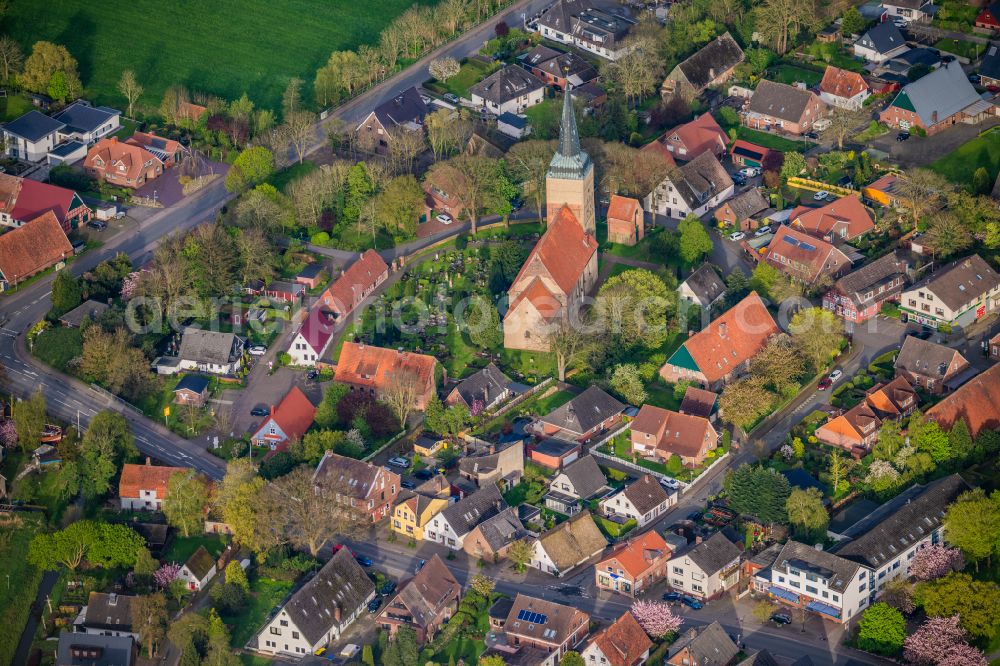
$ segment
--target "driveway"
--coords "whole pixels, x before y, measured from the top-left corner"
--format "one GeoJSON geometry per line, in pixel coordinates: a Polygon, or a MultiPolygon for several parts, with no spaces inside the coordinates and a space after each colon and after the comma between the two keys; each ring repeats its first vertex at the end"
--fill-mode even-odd
{"type": "Polygon", "coordinates": [[[273,409],[293,386],[298,386],[314,404],[318,404],[322,396],[322,385],[308,380],[302,372],[286,367],[279,367],[272,375],[262,371],[252,384],[252,389],[228,389],[220,396],[222,401],[231,403],[228,407],[232,412],[232,420],[231,433],[220,433],[221,436],[231,436],[239,437],[254,430],[264,421],[266,417],[257,417],[250,414],[251,409],[258,406],[273,409]]]}
{"type": "Polygon", "coordinates": [[[900,142],[895,141],[898,132],[892,131],[869,142],[869,146],[889,154],[890,159],[905,168],[919,167],[924,166],[945,155],[978,136],[982,131],[1000,124],[1000,118],[991,118],[982,123],[974,125],[959,124],[932,136],[924,137],[913,135],[908,140],[900,142]]]}
{"type": "MultiPolygon", "coordinates": [[[[183,191],[183,186],[179,181],[181,174],[179,167],[174,167],[167,170],[159,177],[136,190],[136,196],[154,199],[164,207],[174,206],[185,198],[183,191]]],[[[223,179],[230,168],[228,164],[202,160],[197,175],[219,174],[223,179]]]]}

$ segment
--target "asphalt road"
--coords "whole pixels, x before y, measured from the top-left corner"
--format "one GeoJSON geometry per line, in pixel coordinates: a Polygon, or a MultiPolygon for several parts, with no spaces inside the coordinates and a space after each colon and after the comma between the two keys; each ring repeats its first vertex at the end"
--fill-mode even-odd
{"type": "MultiPolygon", "coordinates": [[[[120,401],[50,368],[33,357],[25,347],[24,333],[49,311],[53,275],[49,275],[0,298],[0,361],[7,370],[8,392],[24,397],[40,388],[46,397],[49,413],[68,423],[80,423],[84,428],[97,412],[108,409],[122,413],[129,422],[139,451],[166,463],[193,467],[213,478],[221,478],[225,468],[223,461],[212,455],[197,440],[184,440],[163,426],[136,413],[120,401]]],[[[225,190],[221,178],[175,207],[159,211],[137,226],[126,228],[100,248],[86,253],[70,264],[67,269],[77,276],[121,252],[128,254],[136,267],[146,262],[161,239],[168,234],[189,229],[214,218],[218,211],[232,196],[225,190]]]]}

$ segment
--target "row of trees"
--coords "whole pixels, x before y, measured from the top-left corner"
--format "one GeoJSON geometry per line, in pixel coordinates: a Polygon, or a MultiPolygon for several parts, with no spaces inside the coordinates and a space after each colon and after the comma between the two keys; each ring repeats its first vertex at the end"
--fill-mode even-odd
{"type": "Polygon", "coordinates": [[[361,89],[383,78],[398,68],[404,60],[412,60],[444,43],[448,39],[483,20],[497,9],[509,3],[509,0],[444,0],[432,6],[415,5],[393,20],[380,34],[378,45],[363,45],[352,51],[334,51],[326,64],[317,71],[314,83],[314,96],[317,103],[325,106],[349,97],[361,89]]]}

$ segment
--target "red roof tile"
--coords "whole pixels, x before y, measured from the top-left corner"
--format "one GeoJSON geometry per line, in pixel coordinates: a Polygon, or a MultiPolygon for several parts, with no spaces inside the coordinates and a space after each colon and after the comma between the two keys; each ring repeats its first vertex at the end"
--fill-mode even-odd
{"type": "Polygon", "coordinates": [[[859,94],[868,88],[867,84],[860,74],[832,66],[827,66],[820,85],[821,91],[834,96],[849,99],[859,94]]]}
{"type": "Polygon", "coordinates": [[[140,146],[125,142],[119,142],[115,136],[103,139],[90,148],[84,162],[84,166],[89,169],[93,169],[103,174],[107,172],[113,173],[120,177],[124,176],[134,184],[149,164],[154,166],[158,164],[162,165],[162,161],[144,148],[140,146]],[[126,170],[120,171],[119,166],[124,166],[126,170]]]}
{"type": "Polygon", "coordinates": [[[596,239],[585,230],[568,206],[563,206],[533,249],[514,282],[515,286],[533,262],[540,261],[564,294],[571,294],[591,258],[597,252],[598,246],[596,239]]]}
{"type": "Polygon", "coordinates": [[[254,435],[252,439],[272,439],[278,442],[278,437],[264,432],[273,421],[285,435],[285,441],[300,439],[313,423],[316,409],[304,394],[297,386],[293,386],[263,424],[254,435]]]}
{"type": "Polygon", "coordinates": [[[659,139],[657,139],[642,147],[641,150],[644,151],[657,154],[663,157],[671,168],[676,166],[676,162],[673,155],[659,139]]]}
{"type": "Polygon", "coordinates": [[[524,301],[530,302],[541,316],[546,319],[553,319],[561,310],[561,301],[545,285],[541,278],[535,277],[523,291],[514,299],[509,308],[509,312],[513,312],[524,301]]]}
{"type": "Polygon", "coordinates": [[[1000,429],[1000,364],[995,364],[989,369],[970,380],[957,390],[929,409],[926,413],[927,417],[936,421],[942,428],[949,430],[959,418],[965,420],[973,437],[977,436],[982,430],[1000,429]]]}
{"type": "Polygon", "coordinates": [[[642,406],[631,427],[633,432],[643,434],[648,433],[654,435],[656,448],[668,453],[675,453],[683,457],[692,458],[698,457],[713,429],[707,418],[681,413],[646,404],[642,406]]]}
{"type": "Polygon", "coordinates": [[[830,236],[851,240],[874,229],[874,222],[857,194],[846,196],[819,208],[796,208],[791,218],[791,225],[818,236],[830,236]]]}
{"type": "Polygon", "coordinates": [[[615,219],[628,221],[630,223],[634,221],[637,213],[640,208],[640,202],[634,198],[622,196],[616,194],[611,196],[610,202],[607,215],[608,220],[615,219]]]}
{"type": "Polygon", "coordinates": [[[603,564],[614,558],[621,564],[622,568],[630,574],[634,579],[640,577],[658,561],[670,558],[670,548],[661,536],[654,530],[650,530],[619,545],[597,565],[597,569],[601,570],[603,564]]]}
{"type": "Polygon", "coordinates": [[[632,666],[637,663],[641,656],[654,646],[633,615],[629,612],[625,612],[619,619],[594,636],[592,640],[598,647],[607,660],[610,666],[632,666]]]}
{"type": "Polygon", "coordinates": [[[55,214],[49,211],[27,223],[0,235],[0,273],[11,284],[18,283],[72,255],[73,249],[55,214]]]}
{"type": "Polygon", "coordinates": [[[686,149],[686,153],[675,152],[676,157],[688,161],[707,151],[717,154],[724,151],[729,138],[710,113],[704,113],[698,118],[666,132],[662,138],[664,144],[668,146],[674,143],[673,138],[679,139],[679,144],[686,149]]]}
{"type": "Polygon", "coordinates": [[[163,151],[169,155],[175,154],[182,149],[182,145],[178,141],[167,139],[151,133],[140,132],[136,131],[132,136],[125,140],[125,143],[145,148],[151,146],[163,151]],[[160,142],[163,145],[155,145],[160,142]]]}
{"type": "Polygon", "coordinates": [[[433,382],[436,359],[431,356],[410,352],[400,352],[395,350],[350,342],[344,342],[337,365],[334,379],[341,382],[381,389],[385,387],[395,372],[402,370],[416,375],[420,381],[429,384],[433,382]]]}
{"type": "Polygon", "coordinates": [[[809,283],[814,282],[825,273],[835,278],[842,269],[849,268],[851,264],[850,260],[842,251],[825,241],[787,226],[781,226],[767,247],[766,261],[780,270],[799,280],[809,283]]]}
{"type": "Polygon", "coordinates": [[[388,266],[376,251],[369,249],[362,254],[343,274],[340,278],[325,291],[320,300],[327,307],[341,313],[349,313],[355,306],[360,295],[371,290],[382,275],[388,271],[388,266]]]}
{"type": "Polygon", "coordinates": [[[156,490],[157,498],[161,500],[166,497],[169,480],[175,473],[192,471],[188,468],[163,466],[154,466],[147,462],[147,464],[124,464],[119,483],[119,497],[128,498],[140,498],[142,490],[156,490]]]}
{"type": "Polygon", "coordinates": [[[686,349],[710,385],[720,380],[759,352],[771,336],[780,333],[780,329],[756,292],[752,292],[739,303],[710,323],[707,327],[684,342],[682,348],[686,349]]]}
{"type": "MultiPolygon", "coordinates": [[[[13,201],[8,196],[4,210],[15,220],[20,221],[32,220],[51,210],[61,224],[65,221],[74,207],[74,197],[78,196],[72,190],[33,180],[11,176],[7,174],[0,174],[0,193],[13,193],[13,201]]],[[[81,199],[77,201],[76,206],[84,205],[81,199]]]]}

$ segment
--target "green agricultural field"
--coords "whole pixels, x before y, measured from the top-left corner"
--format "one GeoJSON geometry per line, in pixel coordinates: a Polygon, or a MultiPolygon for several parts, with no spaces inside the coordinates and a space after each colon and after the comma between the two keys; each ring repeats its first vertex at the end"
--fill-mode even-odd
{"type": "Polygon", "coordinates": [[[5,33],[13,36],[28,53],[36,40],[47,40],[64,45],[79,62],[81,76],[89,97],[99,103],[123,105],[125,100],[116,90],[123,68],[133,68],[145,90],[142,103],[156,107],[168,86],[182,84],[193,90],[233,99],[245,92],[260,106],[279,108],[281,95],[290,77],[300,77],[310,85],[318,68],[325,63],[331,52],[377,42],[379,33],[391,20],[413,4],[434,4],[435,0],[380,0],[375,4],[346,0],[284,0],[275,3],[262,0],[175,0],[167,3],[150,0],[93,2],[89,0],[59,0],[48,2],[13,0],[5,22],[5,33]]]}
{"type": "Polygon", "coordinates": [[[959,184],[971,183],[974,172],[981,167],[985,167],[989,174],[990,183],[995,180],[1000,169],[1000,132],[991,131],[964,144],[950,153],[929,164],[930,169],[938,173],[954,183],[959,184]]]}

